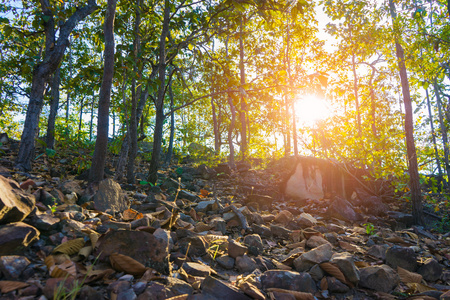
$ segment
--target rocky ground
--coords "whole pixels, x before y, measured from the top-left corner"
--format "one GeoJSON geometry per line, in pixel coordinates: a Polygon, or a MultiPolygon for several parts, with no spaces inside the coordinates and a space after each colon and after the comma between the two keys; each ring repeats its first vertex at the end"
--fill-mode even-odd
{"type": "Polygon", "coordinates": [[[450,299],[450,234],[412,225],[412,216],[404,212],[405,203],[399,200],[387,203],[366,195],[354,195],[350,202],[338,197],[316,201],[299,202],[284,198],[278,188],[281,171],[275,167],[257,171],[244,164],[234,173],[223,164],[212,170],[204,165],[171,166],[160,173],[160,185],[153,187],[144,182],[134,185],[117,183],[108,177],[97,186],[88,186],[86,182],[71,175],[51,177],[45,168],[29,174],[13,171],[11,157],[4,155],[0,162],[0,299],[241,299],[450,299]]]}

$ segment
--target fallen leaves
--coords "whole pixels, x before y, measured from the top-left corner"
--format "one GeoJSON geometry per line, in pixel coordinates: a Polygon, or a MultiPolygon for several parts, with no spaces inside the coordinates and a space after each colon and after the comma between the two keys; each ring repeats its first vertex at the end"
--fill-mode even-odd
{"type": "Polygon", "coordinates": [[[147,269],[144,265],[139,262],[128,256],[116,253],[112,253],[114,254],[111,254],[109,258],[110,258],[111,265],[115,270],[120,272],[124,272],[128,274],[139,276],[143,275],[147,270],[147,269]]]}

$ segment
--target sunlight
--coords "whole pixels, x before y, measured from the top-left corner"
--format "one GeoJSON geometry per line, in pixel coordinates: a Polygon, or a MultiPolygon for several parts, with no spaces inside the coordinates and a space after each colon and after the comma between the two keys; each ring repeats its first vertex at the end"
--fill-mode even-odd
{"type": "Polygon", "coordinates": [[[297,98],[294,105],[297,119],[297,123],[312,127],[317,121],[325,119],[331,116],[332,112],[327,105],[326,101],[322,98],[318,97],[315,95],[306,95],[297,98]]]}

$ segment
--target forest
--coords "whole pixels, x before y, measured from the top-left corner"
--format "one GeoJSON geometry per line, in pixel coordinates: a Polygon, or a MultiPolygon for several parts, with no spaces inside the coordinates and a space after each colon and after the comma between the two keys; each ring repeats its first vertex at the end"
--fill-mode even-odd
{"type": "MultiPolygon", "coordinates": [[[[133,0],[0,0],[0,176],[10,177],[21,189],[34,195],[37,212],[27,211],[21,220],[0,218],[0,224],[31,219],[47,214],[61,217],[68,205],[79,205],[81,213],[94,208],[102,222],[126,223],[146,219],[150,230],[130,231],[133,236],[147,231],[158,244],[167,231],[195,226],[195,232],[201,219],[209,226],[209,234],[229,235],[228,254],[237,260],[234,266],[243,274],[237,259],[248,255],[231,255],[233,240],[247,240],[248,233],[259,231],[250,225],[267,223],[278,242],[264,241],[264,247],[287,246],[279,240],[290,238],[297,246],[314,251],[326,243],[310,243],[304,214],[327,214],[307,224],[339,219],[362,228],[354,234],[365,234],[371,242],[377,229],[387,226],[383,217],[397,219],[386,210],[397,210],[412,216],[405,227],[413,226],[414,240],[429,246],[430,229],[442,244],[448,247],[450,226],[449,161],[450,95],[450,1],[436,0],[133,0]],[[296,165],[307,182],[310,165],[302,165],[302,160],[320,164],[313,172],[328,173],[337,166],[345,166],[348,178],[359,186],[341,200],[320,190],[318,199],[307,198],[305,203],[267,190],[271,185],[287,189],[296,165]],[[103,188],[116,191],[116,183],[132,201],[126,207],[121,203],[105,207],[98,203],[103,188]],[[218,212],[226,222],[226,231],[212,221],[213,212],[218,212]],[[352,212],[331,213],[332,202],[352,212]],[[279,233],[276,223],[291,226],[289,233],[279,233]],[[264,202],[270,194],[285,209],[264,202]],[[81,183],[81,190],[63,187],[65,182],[81,183]],[[295,238],[295,226],[302,227],[301,238],[295,238]],[[236,186],[235,194],[230,195],[228,185],[236,186]],[[224,216],[234,214],[236,225],[224,216]],[[262,198],[254,199],[253,191],[259,191],[262,198]],[[250,198],[259,203],[257,208],[252,207],[250,198]],[[147,207],[142,212],[136,202],[147,207]]],[[[299,253],[290,254],[290,262],[281,262],[302,274],[316,264],[329,276],[316,281],[319,290],[325,290],[339,281],[359,300],[354,288],[358,282],[335,261],[327,259],[306,266],[299,253]],[[339,265],[344,275],[340,276],[334,268],[339,265]]],[[[136,266],[139,255],[119,251],[106,257],[98,251],[100,260],[107,259],[115,271],[142,276],[152,282],[151,268],[162,274],[171,274],[166,264],[153,257],[137,271],[120,264],[136,266]]],[[[299,299],[329,298],[314,289],[296,289],[267,284],[261,288],[246,277],[233,283],[241,289],[238,296],[226,289],[227,298],[247,295],[259,300],[292,290],[310,295],[293,295],[299,299]]],[[[446,285],[439,297],[448,291],[450,253],[432,250],[433,255],[439,252],[440,279],[430,279],[409,264],[405,269],[419,272],[426,281],[446,285]]],[[[405,274],[385,258],[381,258],[398,273],[403,284],[382,291],[391,292],[395,287],[398,300],[425,290],[405,279],[405,274]]],[[[181,278],[194,287],[194,293],[214,294],[216,282],[210,277],[198,281],[186,272],[181,278]]],[[[51,255],[42,248],[37,256],[43,256],[51,277],[81,277],[79,272],[64,271],[62,276],[53,276],[51,270],[61,267],[54,250],[51,255]]],[[[174,249],[180,249],[181,269],[186,267],[183,262],[198,263],[188,253],[195,242],[190,239],[187,248],[181,237],[174,249]]],[[[338,246],[350,252],[357,251],[343,238],[338,246]]],[[[57,242],[77,237],[87,239],[84,229],[57,242]]],[[[19,288],[9,289],[0,283],[1,293],[18,293],[19,288]]],[[[213,262],[222,244],[208,240],[210,247],[216,247],[213,262]]],[[[366,274],[365,288],[379,290],[371,284],[370,274],[366,274]]],[[[105,237],[99,247],[106,251],[108,242],[105,237]]],[[[361,270],[374,267],[360,264],[361,270]]],[[[83,262],[95,260],[85,255],[83,262]]]]}

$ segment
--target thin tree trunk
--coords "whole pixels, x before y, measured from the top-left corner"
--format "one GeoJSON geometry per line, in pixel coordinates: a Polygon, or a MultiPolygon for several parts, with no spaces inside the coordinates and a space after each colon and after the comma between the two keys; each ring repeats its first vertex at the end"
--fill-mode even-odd
{"type": "MultiPolygon", "coordinates": [[[[428,89],[425,89],[426,95],[427,105],[430,121],[430,125],[433,143],[435,154],[436,163],[438,170],[440,180],[444,178],[443,177],[440,159],[438,151],[436,137],[436,133],[434,127],[433,115],[432,112],[431,107],[431,103],[429,97],[428,89]]],[[[446,188],[447,184],[447,183],[444,179],[444,185],[446,188]]]]}
{"type": "Polygon", "coordinates": [[[438,114],[440,125],[440,126],[442,137],[444,152],[444,160],[446,172],[448,174],[450,174],[449,154],[447,128],[444,121],[442,110],[442,103],[439,88],[436,79],[433,80],[434,93],[435,93],[438,110],[438,114]]]}
{"type": "MultiPolygon", "coordinates": [[[[229,164],[230,168],[234,170],[236,168],[234,156],[235,155],[234,150],[234,146],[232,138],[232,134],[235,126],[236,113],[230,91],[230,87],[227,88],[228,91],[227,96],[228,104],[229,104],[232,117],[231,120],[228,130],[228,142],[230,154],[229,159],[229,164]]],[[[228,35],[225,46],[226,55],[226,59],[228,59],[228,41],[229,37],[228,35]]],[[[229,79],[227,75],[225,74],[227,85],[228,87],[229,85],[229,79]]]]}
{"type": "Polygon", "coordinates": [[[354,52],[354,50],[352,50],[352,68],[354,79],[354,89],[355,103],[355,107],[357,114],[357,122],[358,136],[362,138],[361,119],[359,103],[358,84],[358,78],[356,70],[356,62],[355,60],[356,56],[354,52]]]}
{"type": "Polygon", "coordinates": [[[290,28],[289,17],[288,15],[287,25],[287,29],[286,50],[287,74],[288,78],[288,93],[287,93],[290,104],[291,103],[292,115],[293,125],[292,123],[293,135],[294,156],[298,156],[298,142],[297,138],[296,117],[295,106],[293,102],[290,98],[291,96],[292,81],[291,76],[291,71],[290,50],[290,28]]]}
{"type": "Polygon", "coordinates": [[[240,21],[239,47],[240,58],[239,62],[240,74],[240,99],[241,105],[240,109],[241,133],[241,148],[242,160],[246,159],[247,151],[247,136],[246,132],[247,128],[246,121],[246,117],[247,107],[244,93],[246,92],[244,88],[246,81],[245,77],[244,54],[244,43],[243,39],[244,21],[244,16],[241,16],[240,21]]]}
{"type": "MultiPolygon", "coordinates": [[[[69,89],[67,90],[66,107],[66,123],[67,125],[69,121],[70,105],[70,97],[71,89],[69,89]]],[[[69,81],[72,77],[72,68],[73,70],[72,61],[71,48],[69,43],[69,51],[68,55],[69,65],[69,81]]],[[[70,44],[70,41],[69,42],[70,44]]]]}
{"type": "Polygon", "coordinates": [[[170,137],[169,144],[166,156],[165,163],[167,165],[169,165],[171,161],[173,152],[173,145],[175,129],[174,111],[173,110],[174,103],[174,99],[172,87],[172,80],[170,80],[168,89],[170,100],[170,111],[171,109],[170,118],[170,137]]]}
{"type": "Polygon", "coordinates": [[[94,89],[92,92],[92,99],[90,115],[90,122],[89,137],[89,141],[92,141],[93,129],[93,124],[94,112],[95,94],[94,89]]]}
{"type": "Polygon", "coordinates": [[[148,181],[151,183],[156,183],[157,179],[157,173],[159,166],[160,153],[163,133],[164,111],[165,80],[166,66],[166,39],[169,33],[170,9],[170,0],[165,0],[163,26],[161,34],[159,46],[160,46],[158,71],[160,84],[157,97],[155,104],[156,114],[152,156],[149,169],[148,181]]]}
{"type": "MultiPolygon", "coordinates": [[[[410,182],[411,198],[413,219],[415,224],[423,224],[423,214],[422,199],[416,152],[415,145],[414,134],[412,102],[410,96],[409,83],[404,58],[404,52],[402,47],[398,41],[398,37],[395,37],[396,56],[397,56],[401,82],[405,111],[405,125],[406,141],[410,182]]],[[[395,31],[396,14],[395,7],[393,0],[389,0],[390,11],[393,22],[394,28],[395,31]]]]}
{"type": "Polygon", "coordinates": [[[51,90],[51,94],[50,111],[48,119],[47,133],[46,140],[47,148],[54,149],[54,145],[55,139],[54,135],[55,133],[55,125],[58,107],[59,106],[60,94],[59,90],[60,82],[60,68],[59,65],[53,77],[51,90]]]}
{"type": "Polygon", "coordinates": [[[104,52],[104,65],[103,78],[100,90],[97,123],[97,137],[89,177],[89,182],[98,182],[104,179],[104,169],[106,160],[108,136],[109,118],[109,110],[111,93],[113,76],[114,76],[114,54],[115,50],[114,39],[114,23],[117,0],[108,0],[105,17],[104,28],[105,47],[104,52]]]}
{"type": "Polygon", "coordinates": [[[375,74],[376,70],[375,69],[371,64],[370,66],[372,67],[372,71],[369,83],[370,89],[371,108],[371,113],[372,123],[371,122],[372,131],[375,138],[378,134],[377,132],[376,119],[376,102],[374,89],[373,85],[373,81],[375,74]]]}

